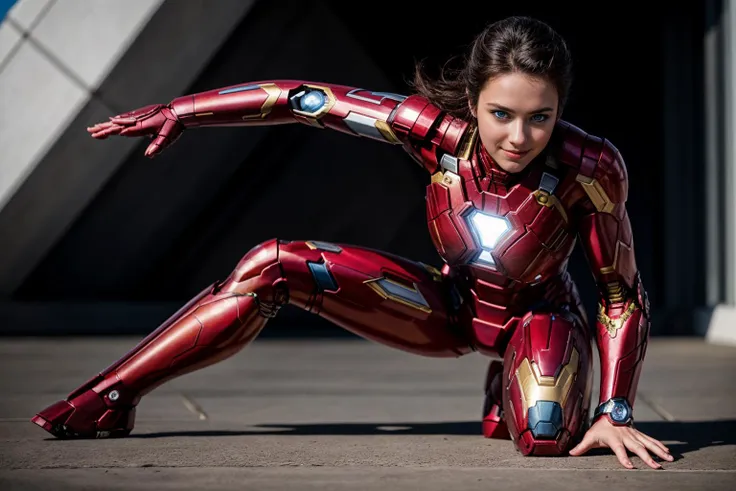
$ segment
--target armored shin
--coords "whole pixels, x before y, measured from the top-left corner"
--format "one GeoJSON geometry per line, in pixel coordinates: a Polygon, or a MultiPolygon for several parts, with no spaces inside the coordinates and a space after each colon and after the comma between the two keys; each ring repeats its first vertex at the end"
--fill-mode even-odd
{"type": "Polygon", "coordinates": [[[210,285],[119,360],[60,401],[37,414],[32,421],[59,438],[111,437],[126,436],[133,428],[136,407],[141,397],[170,379],[215,363],[234,354],[255,338],[283,301],[274,285],[281,279],[275,254],[276,248],[265,249],[258,247],[253,252],[252,269],[261,273],[247,280],[247,287],[233,291],[224,289],[231,281],[210,285]],[[267,296],[271,303],[276,298],[277,304],[263,302],[259,295],[267,296]],[[266,254],[257,254],[264,249],[266,254]]]}

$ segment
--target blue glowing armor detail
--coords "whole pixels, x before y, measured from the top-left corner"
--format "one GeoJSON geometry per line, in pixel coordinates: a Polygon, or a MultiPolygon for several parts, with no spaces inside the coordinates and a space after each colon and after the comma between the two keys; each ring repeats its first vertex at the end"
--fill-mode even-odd
{"type": "Polygon", "coordinates": [[[324,106],[326,102],[325,94],[320,91],[316,90],[312,90],[300,98],[299,102],[300,108],[303,111],[313,113],[311,112],[315,112],[324,106]]]}
{"type": "Polygon", "coordinates": [[[546,439],[555,440],[558,434],[563,425],[563,414],[561,406],[558,402],[546,401],[541,400],[528,409],[528,427],[532,433],[535,439],[546,439]]]}
{"type": "Polygon", "coordinates": [[[594,420],[604,414],[608,414],[612,422],[617,425],[628,425],[632,420],[632,409],[627,400],[623,398],[612,398],[599,405],[596,409],[594,415],[594,420]]]}
{"type": "Polygon", "coordinates": [[[508,233],[511,229],[511,225],[509,221],[506,217],[501,217],[488,214],[475,210],[467,217],[469,224],[480,243],[482,250],[476,261],[491,265],[495,265],[495,261],[491,254],[494,248],[508,233]]]}

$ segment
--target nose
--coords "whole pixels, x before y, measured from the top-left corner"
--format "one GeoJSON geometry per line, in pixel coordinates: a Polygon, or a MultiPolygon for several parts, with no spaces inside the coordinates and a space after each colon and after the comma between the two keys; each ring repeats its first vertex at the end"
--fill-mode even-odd
{"type": "Polygon", "coordinates": [[[523,148],[528,139],[528,134],[527,136],[528,129],[526,124],[522,121],[516,120],[518,121],[513,122],[511,126],[508,139],[510,144],[519,149],[523,148]]]}

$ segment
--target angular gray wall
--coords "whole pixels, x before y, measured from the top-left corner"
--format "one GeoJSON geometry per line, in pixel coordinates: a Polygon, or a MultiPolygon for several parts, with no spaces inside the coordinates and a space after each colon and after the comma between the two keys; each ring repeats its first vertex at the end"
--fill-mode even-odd
{"type": "MultiPolygon", "coordinates": [[[[303,125],[254,128],[202,128],[190,131],[154,161],[142,157],[146,142],[134,141],[121,152],[114,140],[86,142],[92,148],[125,158],[15,290],[11,307],[0,312],[14,312],[12,325],[45,325],[49,310],[66,313],[63,329],[146,332],[208,283],[227,275],[241,256],[257,243],[272,238],[333,240],[372,246],[432,264],[439,264],[426,230],[423,192],[429,177],[397,148],[303,125]]],[[[576,80],[565,118],[593,133],[611,139],[623,153],[631,180],[629,206],[638,261],[655,310],[654,334],[692,333],[692,312],[704,304],[703,217],[704,187],[696,166],[703,144],[696,123],[689,129],[666,122],[671,100],[682,101],[682,120],[702,121],[702,11],[696,6],[689,11],[664,11],[634,16],[626,3],[590,13],[597,21],[583,24],[543,2],[527,2],[518,7],[476,6],[472,18],[463,7],[443,13],[441,26],[427,9],[412,10],[403,4],[377,1],[356,17],[350,4],[333,0],[321,2],[257,2],[194,80],[182,89],[160,88],[161,97],[146,97],[123,110],[154,102],[165,102],[179,95],[252,80],[291,78],[349,84],[370,89],[405,92],[415,59],[426,57],[438,62],[465,46],[488,21],[515,13],[535,15],[548,21],[568,39],[575,56],[576,80]],[[677,32],[685,51],[672,47],[670,32],[677,32]],[[667,76],[674,71],[692,75],[678,82],[667,76]],[[671,184],[685,188],[684,181],[691,187],[672,196],[671,184]]],[[[570,264],[590,313],[595,311],[596,295],[589,270],[579,250],[570,264]]],[[[311,315],[288,309],[270,325],[274,332],[296,323],[312,330],[335,332],[311,315]]],[[[159,55],[137,63],[140,70],[152,70],[159,55]]],[[[105,90],[110,94],[126,90],[123,79],[105,90]]],[[[89,116],[74,123],[78,128],[88,124],[89,116]]]]}

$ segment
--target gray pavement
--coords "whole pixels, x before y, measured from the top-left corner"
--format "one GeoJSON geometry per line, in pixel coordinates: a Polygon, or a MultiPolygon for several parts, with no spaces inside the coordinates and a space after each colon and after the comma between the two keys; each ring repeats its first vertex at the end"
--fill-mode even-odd
{"type": "Polygon", "coordinates": [[[219,490],[224,489],[293,490],[409,490],[519,489],[580,490],[612,485],[617,489],[736,489],[736,348],[707,344],[699,339],[652,338],[641,378],[635,411],[639,429],[667,444],[677,459],[655,472],[632,455],[636,470],[624,470],[609,451],[600,451],[581,457],[523,458],[510,441],[488,440],[480,436],[481,388],[488,359],[476,354],[456,359],[422,358],[358,339],[287,341],[261,338],[230,359],[166,383],[142,400],[138,410],[136,429],[128,439],[60,441],[28,421],[35,412],[58,400],[126,352],[139,338],[0,339],[0,490],[219,490]]]}

